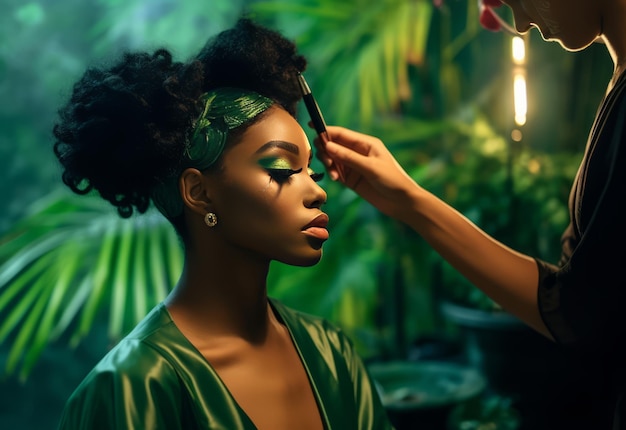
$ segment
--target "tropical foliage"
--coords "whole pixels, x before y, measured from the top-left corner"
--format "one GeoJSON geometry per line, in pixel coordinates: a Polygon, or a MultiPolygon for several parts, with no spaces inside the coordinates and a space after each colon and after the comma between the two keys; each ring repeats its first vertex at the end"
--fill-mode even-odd
{"type": "MultiPolygon", "coordinates": [[[[428,0],[347,1],[315,0],[246,2],[229,0],[204,2],[113,0],[22,3],[12,0],[1,27],[0,73],[15,80],[15,85],[2,84],[3,99],[15,101],[2,107],[0,140],[8,178],[1,186],[7,198],[0,252],[0,340],[9,351],[4,368],[27,377],[47,344],[62,336],[75,345],[88,335],[94,322],[104,311],[112,340],[128,331],[175,284],[181,265],[180,245],[170,226],[155,212],[123,221],[96,196],[73,196],[61,186],[50,149],[49,129],[56,108],[74,78],[94,59],[111,56],[126,48],[149,49],[165,44],[183,59],[198,49],[209,35],[229,26],[243,9],[295,39],[309,60],[307,77],[329,123],[354,127],[382,138],[413,177],[502,240],[549,259],[557,254],[558,236],[566,221],[565,198],[588,122],[562,118],[536,104],[537,129],[546,133],[548,143],[538,138],[530,145],[513,145],[510,141],[509,77],[508,37],[486,32],[479,27],[475,2],[451,1],[436,9],[428,0]],[[541,129],[543,115],[564,126],[541,129]],[[556,149],[551,141],[577,142],[556,149]]],[[[325,257],[317,267],[304,269],[275,264],[270,277],[270,293],[295,307],[330,318],[350,332],[365,356],[400,356],[412,338],[436,329],[434,288],[440,283],[455,287],[465,283],[447,268],[438,276],[439,259],[414,233],[386,218],[341,185],[326,181],[332,238],[325,247],[325,257]]],[[[570,71],[571,58],[563,56],[564,62],[552,65],[563,81],[584,79],[570,71]]],[[[581,117],[592,117],[597,87],[586,86],[589,97],[581,101],[581,117]]],[[[475,289],[449,288],[456,296],[475,289]]],[[[537,76],[546,72],[544,64],[536,64],[537,76]]]]}

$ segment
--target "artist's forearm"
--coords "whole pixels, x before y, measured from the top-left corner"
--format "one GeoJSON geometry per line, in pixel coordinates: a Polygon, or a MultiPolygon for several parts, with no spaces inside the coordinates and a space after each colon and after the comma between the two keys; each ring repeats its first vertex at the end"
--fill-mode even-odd
{"type": "Polygon", "coordinates": [[[410,191],[408,198],[398,214],[398,218],[415,230],[445,259],[471,282],[483,291],[507,311],[515,315],[539,332],[551,338],[540,316],[537,301],[538,270],[534,259],[515,251],[487,235],[464,216],[441,200],[418,186],[410,191]]]}

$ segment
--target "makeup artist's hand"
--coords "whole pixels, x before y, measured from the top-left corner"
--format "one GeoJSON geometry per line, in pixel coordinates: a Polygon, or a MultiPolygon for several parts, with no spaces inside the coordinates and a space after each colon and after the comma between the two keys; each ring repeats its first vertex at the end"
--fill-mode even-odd
{"type": "Polygon", "coordinates": [[[400,218],[402,213],[406,211],[413,192],[420,188],[399,164],[380,139],[341,127],[329,126],[327,130],[330,140],[324,143],[321,138],[317,137],[314,142],[318,149],[317,156],[325,166],[332,179],[337,180],[337,167],[343,170],[344,177],[342,182],[376,207],[382,212],[395,218],[400,218]]]}

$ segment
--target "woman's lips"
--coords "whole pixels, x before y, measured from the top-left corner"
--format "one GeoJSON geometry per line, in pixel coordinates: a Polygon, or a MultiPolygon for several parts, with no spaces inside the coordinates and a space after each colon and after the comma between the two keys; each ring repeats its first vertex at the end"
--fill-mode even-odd
{"type": "Polygon", "coordinates": [[[327,227],[329,220],[328,216],[323,212],[316,217],[308,224],[303,228],[303,233],[317,239],[323,240],[327,240],[329,237],[329,233],[326,227],[327,227]]]}

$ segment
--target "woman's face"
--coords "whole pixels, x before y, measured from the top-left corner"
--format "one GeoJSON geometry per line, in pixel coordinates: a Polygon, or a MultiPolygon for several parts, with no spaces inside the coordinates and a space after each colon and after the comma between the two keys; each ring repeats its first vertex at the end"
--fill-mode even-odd
{"type": "Polygon", "coordinates": [[[583,49],[593,42],[602,32],[602,16],[598,4],[599,0],[501,0],[512,9],[517,30],[522,33],[527,32],[533,26],[538,28],[545,40],[556,40],[567,50],[575,51],[583,49]]]}
{"type": "Polygon", "coordinates": [[[306,266],[317,263],[321,257],[323,244],[328,237],[327,224],[328,218],[320,209],[327,197],[325,191],[315,182],[322,177],[310,171],[311,149],[305,133],[296,120],[283,109],[273,106],[266,112],[264,117],[247,129],[240,140],[224,152],[221,171],[207,175],[210,182],[212,210],[217,214],[219,222],[215,229],[226,245],[260,261],[275,260],[291,265],[306,266]]]}

